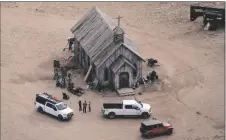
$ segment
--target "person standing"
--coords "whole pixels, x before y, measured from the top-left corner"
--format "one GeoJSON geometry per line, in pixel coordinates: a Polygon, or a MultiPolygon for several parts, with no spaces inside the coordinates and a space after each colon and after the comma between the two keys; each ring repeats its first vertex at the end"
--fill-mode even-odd
{"type": "Polygon", "coordinates": [[[90,100],[88,104],[89,112],[91,112],[91,104],[90,100]]]}
{"type": "Polygon", "coordinates": [[[87,105],[86,100],[83,104],[83,113],[86,113],[86,109],[87,105]]]}
{"type": "Polygon", "coordinates": [[[72,46],[74,43],[74,38],[68,38],[68,40],[69,48],[67,49],[72,50],[72,46]]]}
{"type": "Polygon", "coordinates": [[[78,103],[79,105],[79,111],[82,111],[82,103],[80,99],[78,103]]]}

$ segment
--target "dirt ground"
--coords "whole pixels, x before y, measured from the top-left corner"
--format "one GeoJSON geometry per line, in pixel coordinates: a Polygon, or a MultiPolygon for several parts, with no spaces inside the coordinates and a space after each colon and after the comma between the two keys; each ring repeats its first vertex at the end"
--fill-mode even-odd
{"type": "MultiPolygon", "coordinates": [[[[1,136],[2,140],[36,140],[40,139],[71,140],[77,139],[86,140],[141,140],[139,130],[141,119],[120,119],[110,120],[102,118],[100,111],[102,103],[108,101],[119,101],[123,99],[128,99],[133,97],[123,97],[123,98],[112,96],[103,97],[103,95],[88,91],[80,99],[92,101],[92,112],[85,114],[79,113],[77,102],[79,98],[75,96],[71,96],[71,100],[67,103],[75,110],[75,117],[69,122],[62,123],[53,118],[36,112],[34,108],[34,98],[36,93],[46,91],[60,98],[62,89],[55,88],[55,83],[52,79],[53,74],[52,63],[54,59],[64,58],[66,53],[61,51],[65,47],[68,36],[71,36],[70,29],[85,13],[92,6],[96,5],[103,12],[114,18],[119,15],[123,17],[121,23],[129,37],[137,43],[140,52],[144,58],[154,57],[160,62],[160,66],[155,68],[161,78],[164,82],[164,91],[149,91],[148,89],[140,96],[137,95],[137,98],[151,105],[153,110],[153,116],[163,121],[169,121],[174,126],[175,130],[172,136],[165,136],[153,138],[157,140],[163,139],[170,140],[224,140],[224,28],[214,32],[207,31],[203,31],[202,23],[202,19],[192,22],[189,21],[189,7],[190,3],[174,2],[127,2],[115,3],[117,2],[93,3],[70,2],[62,3],[58,2],[54,3],[34,2],[27,3],[3,2],[1,5],[1,136]]],[[[204,3],[207,5],[224,6],[224,3],[204,3]]]]}

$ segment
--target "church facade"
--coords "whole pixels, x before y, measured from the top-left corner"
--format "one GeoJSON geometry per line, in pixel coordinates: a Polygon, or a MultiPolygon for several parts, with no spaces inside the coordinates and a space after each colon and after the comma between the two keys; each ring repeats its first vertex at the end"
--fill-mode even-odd
{"type": "MultiPolygon", "coordinates": [[[[121,27],[119,21],[116,25],[113,20],[109,17],[100,11],[97,7],[93,7],[87,12],[85,16],[76,23],[71,29],[74,36],[74,46],[75,64],[77,68],[83,69],[86,76],[84,80],[87,81],[96,82],[102,86],[108,87],[116,90],[123,88],[131,88],[142,76],[142,62],[146,62],[140,55],[136,46],[127,36],[121,27]]],[[[118,20],[121,18],[119,16],[118,20]]]]}

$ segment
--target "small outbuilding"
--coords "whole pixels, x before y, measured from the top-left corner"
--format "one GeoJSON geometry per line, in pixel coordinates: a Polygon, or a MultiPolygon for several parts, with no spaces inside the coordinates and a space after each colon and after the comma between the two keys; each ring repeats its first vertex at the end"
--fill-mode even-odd
{"type": "Polygon", "coordinates": [[[73,33],[74,37],[74,52],[75,57],[74,61],[76,67],[84,70],[86,76],[84,80],[92,82],[96,81],[99,85],[110,88],[116,90],[122,88],[131,88],[142,76],[142,62],[146,62],[140,55],[136,46],[127,36],[123,30],[120,26],[120,17],[118,17],[118,24],[115,24],[113,20],[109,17],[100,11],[97,7],[93,7],[71,28],[71,32],[73,33]]]}

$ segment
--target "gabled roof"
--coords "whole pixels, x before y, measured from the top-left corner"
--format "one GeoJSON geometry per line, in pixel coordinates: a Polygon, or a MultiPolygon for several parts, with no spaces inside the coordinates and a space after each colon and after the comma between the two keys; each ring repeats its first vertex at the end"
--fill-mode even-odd
{"type": "MultiPolygon", "coordinates": [[[[97,7],[93,7],[86,13],[84,17],[77,22],[71,29],[71,31],[75,36],[77,40],[90,58],[91,61],[96,65],[98,60],[99,61],[105,57],[98,57],[106,50],[110,51],[115,48],[114,40],[113,37],[114,33],[113,31],[117,26],[111,18],[101,12],[97,7]]],[[[140,55],[137,48],[132,41],[128,39],[128,38],[125,34],[124,37],[124,42],[123,44],[140,58],[144,61],[145,61],[140,55]]]]}
{"type": "Polygon", "coordinates": [[[132,65],[134,64],[132,64],[122,56],[120,56],[116,59],[115,63],[114,61],[113,64],[109,67],[111,67],[113,72],[115,73],[125,64],[126,64],[133,68],[133,69],[137,69],[132,65]]]}

